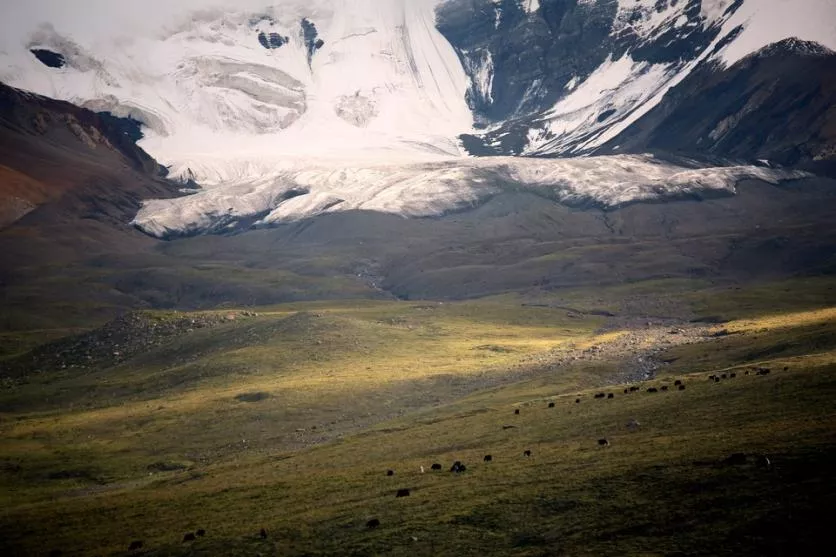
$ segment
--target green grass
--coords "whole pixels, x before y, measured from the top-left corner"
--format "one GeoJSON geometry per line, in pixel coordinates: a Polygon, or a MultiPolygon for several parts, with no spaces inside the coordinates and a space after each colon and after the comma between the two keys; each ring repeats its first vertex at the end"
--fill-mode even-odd
{"type": "MultiPolygon", "coordinates": [[[[41,373],[0,393],[0,426],[0,538],[7,554],[38,555],[60,547],[67,554],[120,554],[136,538],[154,555],[725,555],[808,554],[827,531],[820,520],[836,500],[831,470],[836,461],[836,320],[832,309],[780,311],[761,313],[720,326],[731,334],[706,343],[673,348],[660,355],[672,362],[650,386],[684,380],[688,390],[622,395],[622,387],[602,387],[619,362],[588,363],[525,374],[542,354],[570,343],[583,346],[601,342],[602,317],[570,317],[564,309],[524,306],[516,296],[458,303],[351,301],[290,304],[259,309],[259,315],[182,335],[116,368],[41,373]],[[732,453],[770,454],[774,468],[723,466],[719,462],[732,453]],[[739,378],[714,384],[705,375],[715,370],[740,369],[739,378]],[[184,532],[206,527],[209,535],[193,544],[180,544],[184,532]],[[756,365],[772,367],[770,376],[744,375],[742,371],[756,365]],[[446,470],[455,459],[465,461],[469,471],[457,476],[446,470]],[[591,398],[601,390],[616,393],[612,401],[591,398]],[[396,489],[411,488],[411,497],[395,499],[396,489]],[[367,519],[379,518],[381,528],[366,530],[367,519]],[[642,424],[636,433],[625,428],[631,418],[642,424]],[[433,461],[445,466],[442,473],[429,473],[433,461]],[[266,541],[256,535],[262,526],[271,533],[266,541]],[[612,446],[600,449],[598,438],[607,438],[612,446]],[[238,395],[264,393],[248,402],[238,395]]],[[[170,312],[156,312],[157,319],[172,319],[170,312]]]]}

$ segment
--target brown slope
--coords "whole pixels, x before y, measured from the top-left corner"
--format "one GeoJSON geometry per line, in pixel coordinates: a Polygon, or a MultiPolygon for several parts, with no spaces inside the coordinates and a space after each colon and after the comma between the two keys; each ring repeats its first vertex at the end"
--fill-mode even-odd
{"type": "MultiPolygon", "coordinates": [[[[22,318],[24,328],[72,324],[81,321],[68,307],[87,307],[92,315],[99,315],[101,309],[135,305],[127,297],[90,280],[91,273],[83,272],[95,258],[122,253],[139,254],[151,252],[156,243],[128,225],[143,199],[176,195],[175,185],[161,178],[159,165],[135,144],[114,119],[109,119],[68,103],[45,98],[0,84],[0,311],[0,331],[20,328],[22,318]],[[44,310],[56,305],[60,309],[50,312],[44,310]]],[[[113,311],[105,311],[100,317],[108,318],[113,311]]]]}
{"type": "MultiPolygon", "coordinates": [[[[104,195],[105,203],[96,205],[95,210],[104,210],[104,215],[120,219],[125,216],[125,211],[135,211],[141,198],[172,196],[172,185],[159,178],[161,168],[149,155],[139,148],[115,119],[107,118],[65,102],[46,98],[0,84],[0,206],[5,209],[16,204],[26,206],[29,210],[58,202],[64,205],[67,213],[82,212],[89,208],[91,189],[99,197],[104,195]],[[102,189],[102,184],[108,183],[111,187],[102,189]]],[[[8,226],[12,221],[7,218],[0,226],[8,226]]]]}

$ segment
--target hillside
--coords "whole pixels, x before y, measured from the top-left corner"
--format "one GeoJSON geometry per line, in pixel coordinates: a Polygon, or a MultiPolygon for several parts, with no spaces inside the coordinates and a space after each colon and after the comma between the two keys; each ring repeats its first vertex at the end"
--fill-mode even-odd
{"type": "MultiPolygon", "coordinates": [[[[829,535],[823,512],[836,497],[828,469],[833,462],[834,311],[802,308],[835,302],[826,280],[718,294],[709,290],[690,299],[691,307],[738,319],[714,326],[658,321],[628,331],[614,318],[573,316],[565,309],[503,300],[453,304],[323,303],[260,309],[257,313],[225,315],[215,324],[204,315],[148,315],[163,330],[152,349],[61,368],[44,367],[4,386],[0,480],[6,493],[0,521],[4,549],[23,556],[58,549],[65,554],[126,554],[131,541],[143,541],[142,555],[271,554],[291,555],[456,553],[616,555],[650,553],[765,555],[808,554],[829,535]],[[777,293],[793,286],[813,295],[785,307],[769,308],[777,293]],[[186,318],[205,324],[171,336],[164,324],[186,318]],[[650,378],[624,364],[634,356],[656,362],[650,378]],[[184,534],[200,529],[207,535],[181,544],[184,534]],[[447,470],[458,459],[468,470],[458,475],[447,470]],[[399,489],[410,489],[409,498],[394,498],[399,489]]],[[[581,306],[602,294],[624,299],[625,291],[589,291],[572,301],[581,306]]],[[[99,337],[102,342],[118,329],[107,328],[99,337]]]]}

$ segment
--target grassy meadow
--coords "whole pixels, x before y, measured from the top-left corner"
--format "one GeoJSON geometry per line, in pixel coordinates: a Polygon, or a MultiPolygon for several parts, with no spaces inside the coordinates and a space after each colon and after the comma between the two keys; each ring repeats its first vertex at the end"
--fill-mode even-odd
{"type": "MultiPolygon", "coordinates": [[[[674,281],[661,288],[637,285],[632,289],[506,296],[462,302],[336,301],[274,306],[165,339],[121,363],[36,372],[5,383],[0,395],[0,550],[9,555],[125,555],[132,540],[143,541],[142,555],[806,555],[827,537],[826,511],[836,503],[836,403],[836,311],[828,281],[800,279],[721,295],[707,288],[702,294],[674,281]],[[653,290],[672,300],[664,308],[687,307],[689,317],[717,316],[730,321],[712,326],[704,342],[667,346],[655,357],[667,363],[635,393],[624,394],[623,362],[606,348],[621,339],[617,313],[653,290]],[[580,354],[597,345],[604,347],[600,359],[554,360],[562,354],[580,354]],[[784,296],[782,292],[799,284],[817,295],[784,296]],[[734,452],[752,456],[738,466],[723,462],[734,452]],[[183,544],[183,534],[203,528],[207,536],[183,544]],[[737,375],[715,384],[706,377],[715,372],[737,375]],[[456,459],[468,466],[460,475],[448,471],[456,459]],[[767,455],[771,464],[764,467],[754,455],[767,455]],[[398,489],[410,489],[410,497],[395,498],[398,489]],[[614,399],[594,399],[599,392],[613,393],[614,399]]],[[[150,317],[164,322],[176,314],[155,311],[150,317]]]]}

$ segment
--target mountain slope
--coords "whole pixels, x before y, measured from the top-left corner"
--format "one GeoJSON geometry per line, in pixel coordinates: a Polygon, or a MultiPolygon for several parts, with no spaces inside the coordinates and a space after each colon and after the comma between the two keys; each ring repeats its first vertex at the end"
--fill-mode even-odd
{"type": "Polygon", "coordinates": [[[169,196],[171,188],[155,179],[161,170],[154,160],[134,143],[129,134],[130,123],[105,115],[98,115],[70,104],[35,95],[0,84],[0,161],[3,177],[0,181],[0,203],[4,208],[21,207],[20,211],[8,212],[0,227],[7,226],[43,204],[57,202],[82,204],[95,188],[97,192],[100,216],[121,220],[135,211],[139,200],[151,196],[169,196]],[[109,196],[94,184],[116,180],[121,185],[112,189],[109,196]],[[112,209],[102,208],[109,203],[112,209]]]}
{"type": "Polygon", "coordinates": [[[658,106],[605,146],[603,152],[643,152],[647,150],[666,150],[724,156],[750,160],[765,159],[785,165],[836,158],[836,53],[813,43],[787,38],[724,69],[706,65],[698,69],[670,92],[658,106]]]}
{"type": "Polygon", "coordinates": [[[344,0],[340,2],[285,0],[271,8],[251,9],[257,2],[224,11],[175,8],[162,9],[155,28],[135,28],[113,7],[102,16],[114,23],[95,32],[56,12],[39,14],[41,26],[10,27],[0,46],[0,81],[142,122],[146,136],[140,144],[181,178],[193,176],[206,185],[249,178],[266,166],[280,166],[287,158],[420,161],[461,156],[460,135],[470,151],[498,154],[568,154],[589,151],[615,136],[658,103],[667,90],[683,80],[704,61],[716,60],[728,65],[770,43],[794,35],[836,48],[836,9],[830,0],[803,0],[804,7],[776,26],[774,18],[790,9],[783,0],[446,0],[344,0]]]}
{"type": "MultiPolygon", "coordinates": [[[[543,0],[536,12],[527,12],[514,1],[471,0],[466,2],[452,0],[439,7],[439,27],[457,50],[471,77],[468,100],[483,130],[464,136],[466,147],[475,154],[567,155],[589,153],[612,139],[660,103],[668,91],[707,63],[717,71],[776,41],[795,36],[836,48],[836,5],[828,0],[806,0],[796,3],[779,0],[691,0],[687,1],[649,0],[543,0]]],[[[824,76],[814,74],[807,76],[812,86],[824,76]]]]}

